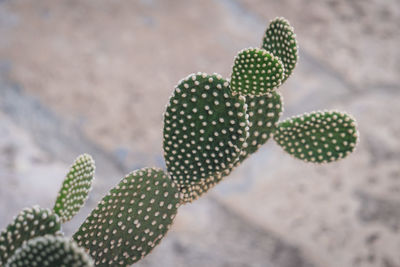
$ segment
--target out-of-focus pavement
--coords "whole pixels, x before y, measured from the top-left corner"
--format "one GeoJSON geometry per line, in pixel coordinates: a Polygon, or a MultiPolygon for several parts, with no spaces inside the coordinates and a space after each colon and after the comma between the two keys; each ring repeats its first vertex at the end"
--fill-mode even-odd
{"type": "Polygon", "coordinates": [[[21,208],[35,204],[50,208],[68,166],[78,154],[87,152],[93,155],[97,165],[95,186],[86,208],[63,229],[70,236],[96,203],[124,174],[141,167],[152,166],[164,167],[162,156],[162,114],[169,96],[178,80],[193,72],[218,72],[228,77],[236,53],[244,47],[259,46],[267,22],[277,16],[285,16],[295,28],[300,48],[300,60],[294,74],[281,89],[285,102],[284,117],[318,109],[337,109],[349,112],[358,120],[361,140],[355,153],[340,162],[327,165],[306,164],[290,157],[271,141],[212,191],[197,201],[181,208],[170,232],[158,247],[136,266],[234,266],[319,267],[374,266],[391,267],[400,266],[400,51],[400,2],[396,0],[334,1],[288,0],[275,1],[251,0],[157,1],[85,0],[0,1],[0,228],[4,227],[21,208]]]}

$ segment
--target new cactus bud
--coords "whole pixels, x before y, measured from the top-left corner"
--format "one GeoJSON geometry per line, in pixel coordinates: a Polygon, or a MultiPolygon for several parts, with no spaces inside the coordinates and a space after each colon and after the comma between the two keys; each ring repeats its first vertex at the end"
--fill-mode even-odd
{"type": "Polygon", "coordinates": [[[85,252],[82,248],[81,248],[73,241],[65,237],[49,235],[45,235],[30,240],[24,244],[21,248],[17,249],[13,256],[8,261],[5,267],[72,267],[70,266],[79,267],[90,267],[94,266],[93,261],[85,252]]]}
{"type": "Polygon", "coordinates": [[[264,35],[262,44],[262,48],[268,51],[281,60],[284,66],[285,74],[282,83],[290,76],[297,63],[298,55],[298,50],[296,38],[293,27],[291,27],[288,21],[284,18],[278,17],[271,21],[264,35]]]}
{"type": "Polygon", "coordinates": [[[335,111],[325,111],[323,112],[315,112],[291,118],[280,123],[274,134],[274,138],[281,147],[290,154],[298,158],[308,162],[325,163],[337,160],[343,158],[352,152],[355,148],[358,138],[355,120],[348,114],[335,111]]]}
{"type": "Polygon", "coordinates": [[[219,75],[208,75],[204,73],[198,73],[189,76],[178,84],[169,101],[164,116],[164,138],[163,143],[165,160],[168,172],[184,194],[185,201],[190,201],[208,190],[216,182],[213,178],[223,171],[232,167],[238,159],[243,145],[248,135],[248,124],[245,100],[243,96],[232,96],[228,82],[219,75]]]}
{"type": "Polygon", "coordinates": [[[106,195],[88,217],[74,236],[79,245],[85,248],[95,261],[96,266],[124,266],[132,264],[146,256],[160,241],[165,235],[173,221],[180,203],[180,193],[172,181],[162,170],[153,168],[145,168],[133,172],[128,175],[106,195]]]}
{"type": "Polygon", "coordinates": [[[234,63],[231,78],[231,87],[233,92],[245,95],[263,95],[272,92],[275,88],[279,87],[284,77],[284,67],[280,59],[263,49],[253,48],[248,48],[239,52],[234,61],[234,63]]]}
{"type": "Polygon", "coordinates": [[[55,213],[59,215],[62,222],[69,221],[80,209],[84,204],[88,197],[88,194],[91,189],[92,182],[94,178],[95,166],[94,161],[91,156],[87,154],[83,154],[78,157],[70,168],[70,169],[65,179],[59,192],[53,209],[55,213]]]}
{"type": "Polygon", "coordinates": [[[25,242],[35,237],[50,234],[54,234],[59,233],[61,226],[59,217],[48,209],[43,209],[37,206],[30,208],[26,208],[19,213],[14,219],[14,221],[7,226],[6,229],[1,232],[0,237],[0,266],[4,265],[9,257],[13,254],[15,250],[21,246],[25,242]]]}

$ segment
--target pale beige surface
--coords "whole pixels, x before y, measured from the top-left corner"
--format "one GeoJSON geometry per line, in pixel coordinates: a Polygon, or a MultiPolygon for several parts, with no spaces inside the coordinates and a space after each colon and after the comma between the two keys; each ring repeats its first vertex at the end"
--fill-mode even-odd
{"type": "Polygon", "coordinates": [[[159,247],[138,266],[345,266],[400,266],[400,163],[400,124],[397,117],[400,112],[400,53],[397,48],[400,42],[400,5],[398,1],[317,1],[295,0],[269,1],[250,0],[188,1],[95,1],[35,1],[20,0],[0,2],[0,183],[0,228],[4,226],[20,208],[35,203],[49,208],[68,166],[79,153],[90,152],[97,162],[96,185],[86,209],[64,228],[70,235],[102,195],[126,173],[139,167],[154,166],[164,167],[162,157],[162,113],[175,84],[190,73],[200,71],[229,75],[234,56],[242,47],[259,46],[267,21],[277,16],[286,16],[295,28],[300,47],[300,61],[293,75],[281,89],[285,102],[284,117],[318,109],[340,109],[352,113],[358,120],[361,138],[357,151],[343,161],[327,165],[312,165],[299,162],[286,154],[273,142],[269,143],[205,197],[181,209],[171,231],[159,247]]]}

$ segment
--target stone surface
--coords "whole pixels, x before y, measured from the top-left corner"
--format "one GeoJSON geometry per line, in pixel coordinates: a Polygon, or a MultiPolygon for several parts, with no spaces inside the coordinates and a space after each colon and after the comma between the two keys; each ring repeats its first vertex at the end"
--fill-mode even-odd
{"type": "Polygon", "coordinates": [[[312,165],[295,160],[271,141],[204,197],[180,209],[174,225],[163,242],[137,266],[193,266],[384,266],[399,266],[400,227],[400,124],[395,114],[400,114],[400,53],[397,47],[400,41],[400,4],[397,0],[332,1],[283,0],[279,1],[244,0],[166,1],[149,0],[137,1],[83,1],[17,0],[0,2],[0,182],[0,228],[4,227],[23,207],[39,204],[43,207],[51,207],[62,179],[75,157],[84,152],[91,153],[96,162],[96,180],[86,208],[64,227],[66,234],[71,235],[102,196],[128,172],[146,166],[164,167],[162,156],[162,114],[171,92],[179,80],[195,71],[218,72],[227,77],[230,73],[234,56],[242,48],[259,46],[268,21],[278,16],[285,16],[294,27],[299,41],[299,64],[281,90],[285,102],[283,118],[316,109],[337,109],[351,113],[358,121],[361,138],[358,149],[345,160],[327,165],[312,165]]]}

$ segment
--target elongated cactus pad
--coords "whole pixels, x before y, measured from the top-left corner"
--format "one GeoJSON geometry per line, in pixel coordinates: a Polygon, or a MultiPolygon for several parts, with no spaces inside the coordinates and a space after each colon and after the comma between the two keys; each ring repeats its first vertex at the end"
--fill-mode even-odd
{"type": "Polygon", "coordinates": [[[286,80],[291,74],[296,65],[298,57],[298,50],[296,38],[293,27],[291,27],[288,21],[284,18],[278,17],[271,21],[266,31],[263,39],[262,48],[270,52],[281,60],[284,66],[285,74],[282,82],[286,81],[286,80]]]}
{"type": "Polygon", "coordinates": [[[88,197],[88,194],[91,189],[92,182],[94,177],[95,165],[94,161],[91,156],[87,154],[83,154],[78,157],[73,164],[70,169],[67,175],[59,192],[53,209],[55,213],[59,215],[62,222],[69,221],[80,209],[84,204],[88,197]]]}
{"type": "Polygon", "coordinates": [[[278,92],[273,92],[265,95],[259,96],[247,96],[246,101],[248,108],[247,112],[249,116],[249,124],[250,128],[249,135],[240,156],[240,163],[250,155],[255,152],[264,144],[269,140],[278,124],[279,117],[281,116],[283,108],[282,103],[281,96],[278,92]]]}
{"type": "Polygon", "coordinates": [[[145,168],[133,172],[128,175],[106,195],[88,217],[74,236],[79,245],[87,249],[95,261],[96,266],[124,266],[132,264],[147,255],[160,241],[164,236],[172,223],[180,203],[180,194],[172,181],[162,170],[153,168],[145,168]]]}
{"type": "Polygon", "coordinates": [[[284,67],[280,59],[263,49],[253,48],[248,48],[239,52],[234,61],[233,69],[231,77],[231,87],[233,92],[242,94],[243,95],[263,95],[272,92],[272,90],[280,86],[282,80],[284,75],[284,67]]]}
{"type": "Polygon", "coordinates": [[[82,248],[81,248],[73,241],[65,237],[48,235],[37,237],[26,242],[21,248],[17,249],[14,255],[7,261],[6,267],[73,267],[90,267],[94,266],[93,261],[85,252],[82,248]]]}
{"type": "Polygon", "coordinates": [[[35,237],[47,234],[54,234],[58,233],[61,227],[59,217],[48,209],[43,209],[37,206],[24,209],[15,217],[13,222],[8,225],[6,229],[1,232],[0,237],[0,266],[4,265],[9,257],[13,254],[15,250],[21,246],[25,242],[35,237]]]}
{"type": "Polygon", "coordinates": [[[274,138],[281,147],[286,151],[297,158],[310,162],[324,163],[334,161],[344,157],[352,152],[355,148],[358,137],[355,120],[347,114],[335,111],[326,111],[324,112],[315,112],[291,118],[280,123],[274,134],[274,138]]]}
{"type": "Polygon", "coordinates": [[[249,116],[249,137],[247,138],[238,161],[236,161],[235,165],[214,178],[214,185],[227,176],[247,158],[254,153],[264,144],[269,140],[278,125],[278,121],[283,109],[282,98],[280,94],[274,91],[265,95],[259,96],[246,96],[247,112],[249,116]]]}
{"type": "Polygon", "coordinates": [[[209,177],[215,177],[220,173],[234,165],[238,158],[248,133],[248,123],[244,96],[232,96],[228,82],[219,75],[208,75],[204,73],[198,73],[189,76],[178,84],[168,103],[164,117],[164,138],[163,143],[165,159],[168,171],[174,181],[178,184],[180,189],[184,194],[185,199],[189,200],[198,196],[208,189],[215,179],[209,177]]]}

